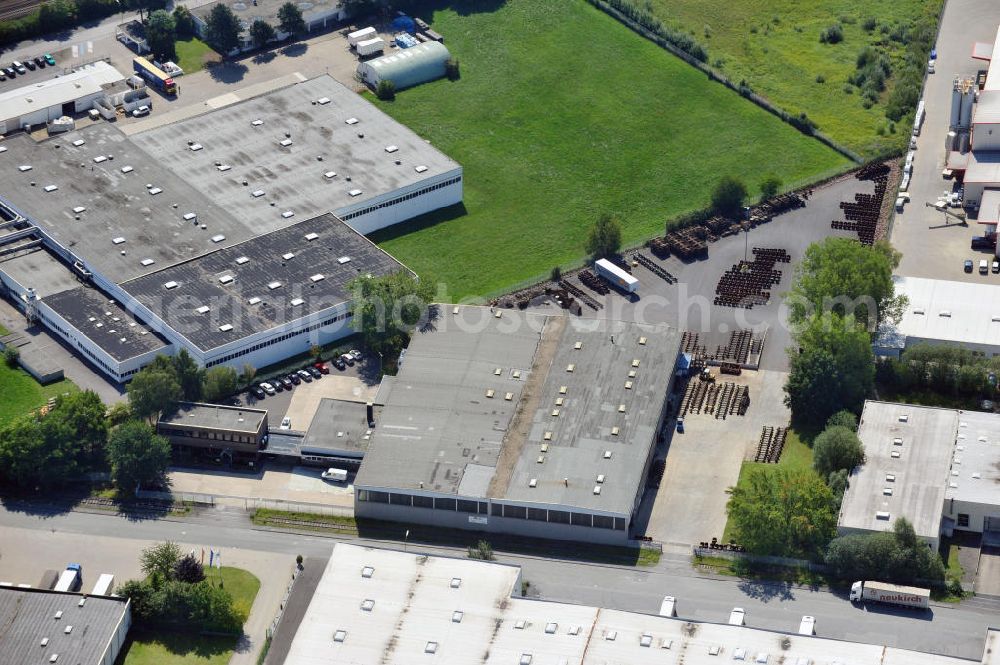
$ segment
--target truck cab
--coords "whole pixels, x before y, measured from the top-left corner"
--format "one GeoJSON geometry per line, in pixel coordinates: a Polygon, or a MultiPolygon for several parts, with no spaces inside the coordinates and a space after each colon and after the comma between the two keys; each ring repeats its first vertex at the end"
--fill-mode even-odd
{"type": "Polygon", "coordinates": [[[852,584],[849,598],[852,603],[858,603],[862,601],[863,593],[863,581],[857,581],[852,584]]]}

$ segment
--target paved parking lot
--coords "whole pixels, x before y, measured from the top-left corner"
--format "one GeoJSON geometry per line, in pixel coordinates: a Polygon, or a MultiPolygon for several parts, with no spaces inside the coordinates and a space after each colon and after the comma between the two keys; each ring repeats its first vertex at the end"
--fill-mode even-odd
{"type": "Polygon", "coordinates": [[[666,457],[666,468],[658,490],[648,492],[643,504],[652,502],[645,534],[664,544],[689,546],[715,537],[721,540],[727,519],[725,508],[729,496],[726,490],[736,484],[743,461],[752,458],[763,426],[788,426],[791,414],[782,402],[782,388],[787,377],[784,372],[748,371],[737,377],[720,375],[718,381],[727,381],[748,386],[751,404],[744,416],[732,415],[723,420],[706,413],[685,415],[685,433],[670,432],[666,457]]]}
{"type": "Polygon", "coordinates": [[[981,552],[978,571],[976,579],[975,588],[977,595],[987,595],[1000,597],[1000,548],[996,547],[984,547],[981,552]]]}
{"type": "Polygon", "coordinates": [[[323,469],[310,467],[297,467],[291,470],[266,468],[263,472],[253,474],[198,470],[192,471],[176,469],[168,473],[173,492],[188,492],[217,495],[216,504],[240,506],[245,506],[243,499],[262,499],[309,503],[317,503],[344,508],[353,508],[353,484],[328,482],[319,477],[323,469]]]}
{"type": "Polygon", "coordinates": [[[1000,4],[992,0],[948,0],[936,46],[938,54],[935,74],[928,75],[924,93],[926,116],[917,145],[909,191],[911,198],[904,211],[896,214],[893,224],[891,242],[903,255],[898,274],[928,278],[979,282],[985,280],[1000,284],[999,275],[980,276],[976,270],[971,274],[964,273],[962,265],[965,259],[990,258],[990,254],[970,250],[971,236],[982,234],[982,227],[973,221],[964,226],[925,205],[953,188],[955,181],[942,179],[946,156],[944,148],[950,115],[952,82],[956,76],[975,77],[978,70],[985,69],[987,63],[970,59],[972,43],[978,41],[993,43],[1000,18],[1000,4]]]}

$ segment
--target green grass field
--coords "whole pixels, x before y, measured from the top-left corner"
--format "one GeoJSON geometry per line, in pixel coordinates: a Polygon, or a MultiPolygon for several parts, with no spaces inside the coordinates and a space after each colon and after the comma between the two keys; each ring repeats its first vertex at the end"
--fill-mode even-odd
{"type": "Polygon", "coordinates": [[[461,62],[460,81],[441,80],[401,92],[395,101],[378,105],[464,166],[464,210],[440,211],[375,235],[378,244],[426,279],[447,284],[447,301],[471,295],[489,296],[526,280],[548,275],[553,266],[574,264],[583,256],[586,230],[605,211],[621,217],[625,243],[635,243],[663,231],[666,220],[707,204],[712,186],[723,174],[743,177],[755,195],[762,177],[776,173],[787,185],[806,182],[846,166],[848,160],[735,94],[586,3],[575,0],[509,0],[493,10],[477,11],[472,0],[456,0],[448,8],[419,13],[446,37],[448,48],[461,62]]]}
{"type": "MultiPolygon", "coordinates": [[[[801,438],[798,432],[790,429],[778,464],[766,464],[751,462],[743,462],[737,486],[744,484],[749,475],[751,469],[760,468],[768,472],[781,468],[790,471],[806,471],[812,473],[812,450],[801,438]]],[[[732,525],[728,519],[723,535],[722,542],[728,543],[731,538],[732,525]]]]}
{"type": "Polygon", "coordinates": [[[50,397],[54,397],[66,392],[75,392],[79,389],[67,379],[44,386],[40,385],[31,375],[21,369],[13,369],[0,361],[0,393],[3,397],[0,401],[0,426],[45,404],[50,397]]]}
{"type": "Polygon", "coordinates": [[[191,74],[201,70],[209,62],[221,60],[220,55],[204,42],[195,36],[185,40],[179,40],[175,42],[175,50],[178,59],[177,63],[186,74],[191,74]]]}
{"type": "Polygon", "coordinates": [[[222,636],[203,636],[184,633],[151,633],[134,629],[122,665],[226,665],[232,656],[237,638],[222,636]]]}
{"type": "Polygon", "coordinates": [[[856,56],[865,45],[882,39],[891,58],[900,58],[903,50],[881,33],[881,25],[893,26],[920,15],[937,16],[943,0],[815,0],[809,3],[798,0],[652,0],[653,12],[668,25],[688,32],[708,50],[709,62],[737,84],[744,78],[754,90],[791,113],[806,112],[825,134],[862,155],[871,155],[887,148],[903,145],[909,133],[908,126],[900,127],[896,135],[877,136],[876,129],[888,123],[881,103],[867,110],[862,107],[860,93],[846,94],[843,85],[855,69],[856,56]],[[820,44],[819,32],[839,21],[843,25],[844,41],[834,45],[820,44]],[[863,20],[874,16],[881,24],[870,34],[863,29],[863,20]],[[817,83],[818,75],[826,80],[817,83]]]}
{"type": "MultiPolygon", "coordinates": [[[[236,636],[207,636],[165,631],[159,632],[132,630],[125,658],[119,658],[120,665],[226,665],[232,656],[237,640],[236,636]]],[[[206,581],[214,586],[221,584],[233,597],[235,607],[248,615],[260,586],[259,579],[246,570],[224,566],[219,569],[206,569],[206,581]]]]}

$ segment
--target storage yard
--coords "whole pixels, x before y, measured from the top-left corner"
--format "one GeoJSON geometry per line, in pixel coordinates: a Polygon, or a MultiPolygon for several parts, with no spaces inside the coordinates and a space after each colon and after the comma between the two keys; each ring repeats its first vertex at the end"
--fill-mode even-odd
{"type": "Polygon", "coordinates": [[[463,63],[460,81],[441,80],[406,91],[381,107],[463,165],[466,175],[464,204],[372,236],[384,249],[426,279],[446,284],[449,299],[496,294],[526,280],[545,278],[554,265],[575,263],[583,253],[585,230],[604,212],[620,216],[626,245],[662,232],[667,219],[707,204],[709,192],[721,175],[739,175],[753,191],[765,175],[776,173],[787,186],[816,178],[849,165],[846,159],[718,84],[585,3],[513,0],[489,12],[461,13],[445,8],[425,17],[447,38],[448,49],[463,63]]]}

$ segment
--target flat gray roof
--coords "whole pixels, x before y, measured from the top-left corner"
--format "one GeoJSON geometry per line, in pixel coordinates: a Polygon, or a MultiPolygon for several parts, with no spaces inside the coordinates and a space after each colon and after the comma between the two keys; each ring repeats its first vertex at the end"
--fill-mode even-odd
{"type": "Polygon", "coordinates": [[[58,663],[87,664],[99,662],[110,640],[114,636],[127,608],[127,599],[117,599],[93,596],[87,596],[86,602],[80,607],[81,594],[11,587],[0,587],[0,651],[4,663],[49,663],[53,656],[58,655],[58,663]],[[55,619],[56,612],[62,612],[61,619],[55,619]],[[65,633],[67,626],[72,626],[72,633],[65,633]],[[44,638],[48,639],[46,646],[40,646],[44,638]]]}
{"type": "Polygon", "coordinates": [[[396,260],[334,216],[326,214],[124,283],[120,286],[154,312],[171,327],[201,349],[206,351],[347,302],[352,298],[347,285],[358,276],[370,274],[378,276],[405,269],[396,260]]]}
{"type": "Polygon", "coordinates": [[[243,433],[254,434],[260,430],[261,423],[267,417],[267,410],[262,410],[211,404],[182,402],[178,406],[177,410],[174,414],[162,417],[158,423],[163,425],[180,424],[194,427],[211,428],[243,433]]]}
{"type": "MultiPolygon", "coordinates": [[[[277,11],[288,0],[231,0],[221,0],[217,2],[212,2],[192,9],[192,13],[203,19],[207,19],[214,7],[220,3],[231,8],[239,19],[249,25],[259,18],[271,23],[272,27],[278,28],[277,11]]],[[[298,4],[306,21],[339,11],[340,0],[309,0],[309,2],[298,4]]]]}
{"type": "Polygon", "coordinates": [[[4,140],[6,151],[0,154],[0,175],[7,185],[2,196],[54,238],[111,281],[121,282],[287,225],[278,214],[275,222],[254,227],[237,215],[233,215],[195,189],[182,178],[162,166],[162,160],[140,151],[116,126],[103,122],[38,143],[23,133],[4,140]],[[197,221],[183,219],[185,214],[196,212],[197,221]],[[211,238],[222,234],[226,240],[216,243],[211,238]],[[147,185],[163,190],[153,195],[147,185]],[[21,171],[21,166],[31,166],[31,170],[21,171]],[[51,185],[58,189],[45,191],[51,185]]]}
{"type": "Polygon", "coordinates": [[[865,463],[852,471],[841,508],[838,527],[851,530],[889,531],[897,517],[905,517],[912,523],[918,536],[937,540],[939,535],[953,445],[959,422],[958,414],[955,410],[873,401],[866,401],[857,433],[865,450],[865,463]],[[878,513],[888,513],[881,518],[878,513]]]}
{"type": "Polygon", "coordinates": [[[457,163],[359,95],[328,76],[324,75],[207,113],[133,135],[132,140],[152,159],[185,179],[202,194],[254,228],[279,226],[282,213],[291,209],[298,219],[343,209],[461,168],[457,163]],[[417,166],[427,166],[425,171],[417,172],[417,166]],[[194,152],[190,144],[203,146],[194,152]]]}
{"type": "Polygon", "coordinates": [[[36,245],[31,248],[0,257],[0,270],[26,288],[34,288],[40,298],[78,287],[81,283],[72,272],[67,265],[61,262],[41,245],[36,245]]]}
{"type": "Polygon", "coordinates": [[[113,299],[91,287],[81,286],[42,298],[43,302],[117,361],[121,362],[140,355],[166,348],[170,344],[142,321],[123,308],[113,299]]]}
{"type": "Polygon", "coordinates": [[[958,411],[959,424],[945,498],[965,502],[994,506],[1000,506],[1000,415],[993,413],[966,411],[958,411]]]}
{"type": "MultiPolygon", "coordinates": [[[[371,434],[367,423],[366,404],[327,398],[322,398],[320,402],[306,434],[300,445],[301,454],[307,454],[311,451],[318,451],[328,454],[343,454],[360,458],[367,451],[371,434]]],[[[296,423],[292,423],[292,427],[296,428],[296,423]]]]}
{"type": "Polygon", "coordinates": [[[369,450],[355,483],[359,486],[433,491],[471,497],[484,497],[550,504],[621,514],[630,514],[664,405],[679,346],[679,333],[666,327],[609,321],[584,320],[515,311],[480,308],[442,306],[434,323],[415,334],[389,391],[369,450]],[[598,475],[604,476],[599,495],[594,493],[598,475]]]}

